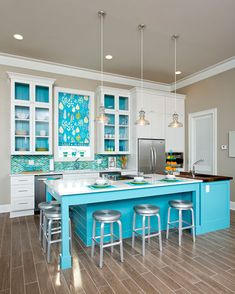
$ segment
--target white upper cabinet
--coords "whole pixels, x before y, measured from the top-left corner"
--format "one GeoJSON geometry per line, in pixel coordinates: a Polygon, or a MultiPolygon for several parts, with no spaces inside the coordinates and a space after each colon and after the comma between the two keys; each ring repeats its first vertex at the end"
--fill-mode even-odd
{"type": "Polygon", "coordinates": [[[56,80],[15,73],[8,73],[11,81],[11,154],[20,155],[32,154],[37,155],[48,154],[52,154],[52,87],[55,81],[56,80]]]}
{"type": "Polygon", "coordinates": [[[135,88],[131,90],[131,96],[133,100],[133,105],[131,113],[132,121],[132,127],[134,131],[133,136],[133,143],[131,149],[133,154],[137,154],[137,138],[146,138],[165,139],[165,149],[167,153],[171,150],[174,152],[184,152],[185,148],[185,127],[184,129],[185,123],[184,119],[185,107],[185,96],[177,94],[176,107],[176,111],[179,115],[179,120],[183,123],[183,127],[178,129],[169,128],[168,126],[172,119],[172,115],[175,111],[175,103],[174,94],[158,91],[146,89],[143,90],[143,96],[141,96],[141,88],[135,88]],[[141,108],[146,112],[146,119],[150,121],[150,126],[139,126],[133,125],[138,117],[138,113],[141,108]]]}
{"type": "Polygon", "coordinates": [[[185,111],[185,103],[183,95],[181,98],[177,98],[176,103],[176,112],[179,116],[179,120],[182,124],[183,122],[183,127],[179,128],[172,128],[168,127],[169,124],[172,120],[172,115],[175,111],[175,100],[173,96],[171,97],[166,97],[165,103],[166,103],[165,125],[165,146],[166,152],[172,151],[175,152],[184,152],[185,150],[185,119],[184,115],[185,111]]]}
{"type": "Polygon", "coordinates": [[[97,138],[96,145],[96,149],[97,153],[104,154],[130,154],[130,98],[129,91],[121,89],[112,88],[106,87],[98,87],[96,93],[96,103],[97,115],[99,115],[99,107],[102,105],[105,109],[105,114],[108,118],[107,124],[100,123],[96,122],[96,134],[97,138]]]}
{"type": "Polygon", "coordinates": [[[161,95],[145,90],[143,92],[143,97],[141,93],[141,89],[135,89],[132,93],[136,103],[135,104],[133,117],[134,123],[138,116],[139,112],[142,107],[145,112],[146,118],[151,124],[147,126],[142,126],[134,125],[135,130],[137,138],[148,138],[165,139],[165,123],[164,119],[165,115],[165,97],[161,95]]]}

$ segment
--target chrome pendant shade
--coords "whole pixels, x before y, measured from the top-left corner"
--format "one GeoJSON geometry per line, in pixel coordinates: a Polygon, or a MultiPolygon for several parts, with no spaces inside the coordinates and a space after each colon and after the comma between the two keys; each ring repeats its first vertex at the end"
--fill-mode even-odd
{"type": "Polygon", "coordinates": [[[172,116],[172,122],[167,126],[173,128],[178,128],[183,127],[183,124],[180,122],[178,120],[179,115],[176,113],[175,112],[172,116]]]}
{"type": "MultiPolygon", "coordinates": [[[[104,45],[103,36],[103,24],[104,18],[106,14],[104,11],[100,11],[99,10],[98,15],[100,18],[100,59],[101,65],[100,63],[101,68],[100,73],[101,79],[100,77],[101,83],[101,88],[103,88],[103,43],[104,45]]],[[[108,123],[108,118],[105,113],[105,108],[102,104],[99,108],[99,112],[98,115],[95,120],[96,122],[106,124],[108,123]]]]}
{"type": "Polygon", "coordinates": [[[175,69],[174,74],[175,79],[174,86],[174,93],[175,107],[175,111],[172,116],[172,122],[169,123],[168,127],[175,128],[179,128],[183,127],[183,124],[177,119],[179,119],[179,115],[176,112],[176,82],[177,82],[176,77],[177,71],[176,64],[177,50],[176,52],[177,46],[176,44],[179,37],[178,35],[173,35],[172,38],[173,41],[174,39],[174,58],[175,56],[174,60],[175,62],[174,71],[175,69]]]}
{"type": "Polygon", "coordinates": [[[139,112],[139,118],[136,120],[135,124],[138,125],[143,126],[150,125],[150,122],[146,119],[145,118],[145,111],[141,109],[139,112]]]}
{"type": "Polygon", "coordinates": [[[101,105],[99,108],[99,114],[96,118],[96,122],[106,124],[108,123],[108,118],[105,113],[105,109],[104,106],[101,105]]]}
{"type": "MultiPolygon", "coordinates": [[[[141,45],[141,79],[141,99],[143,105],[143,59],[144,55],[143,44],[143,36],[144,30],[146,26],[144,24],[140,24],[138,27],[139,31],[140,31],[141,39],[140,45],[141,45]]],[[[139,117],[136,121],[135,124],[141,126],[151,125],[150,124],[150,123],[145,117],[145,112],[142,108],[139,112],[139,117]]]]}

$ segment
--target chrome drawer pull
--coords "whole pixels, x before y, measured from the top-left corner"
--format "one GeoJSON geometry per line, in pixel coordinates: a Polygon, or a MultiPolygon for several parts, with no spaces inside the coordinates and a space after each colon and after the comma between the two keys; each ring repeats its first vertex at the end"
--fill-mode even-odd
{"type": "Polygon", "coordinates": [[[28,192],[30,190],[19,190],[19,192],[28,192]]]}
{"type": "Polygon", "coordinates": [[[22,202],[24,203],[17,203],[20,205],[29,204],[26,202],[22,202]]]}

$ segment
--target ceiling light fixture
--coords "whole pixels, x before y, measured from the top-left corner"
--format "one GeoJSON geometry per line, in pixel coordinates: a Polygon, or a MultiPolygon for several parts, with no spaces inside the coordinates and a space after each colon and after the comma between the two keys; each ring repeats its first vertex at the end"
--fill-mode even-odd
{"type": "MultiPolygon", "coordinates": [[[[143,38],[144,30],[146,27],[144,24],[140,24],[138,27],[138,28],[140,32],[141,40],[140,44],[141,54],[141,103],[143,107],[143,77],[144,53],[144,42],[143,38]]],[[[145,117],[145,112],[142,107],[141,110],[139,112],[139,117],[136,121],[135,123],[136,125],[145,126],[150,124],[150,123],[145,117]]]]}
{"type": "MultiPolygon", "coordinates": [[[[104,33],[103,26],[104,18],[106,14],[104,11],[100,11],[99,10],[98,15],[100,18],[100,59],[101,65],[100,63],[101,68],[100,73],[101,87],[101,91],[103,88],[103,47],[104,43],[103,39],[103,31],[104,33]]],[[[105,113],[105,109],[104,105],[100,105],[99,109],[99,113],[97,117],[96,116],[96,121],[99,123],[107,124],[108,122],[108,118],[106,114],[105,113]]]]}
{"type": "Polygon", "coordinates": [[[175,109],[175,110],[172,116],[172,122],[167,126],[173,128],[178,128],[183,127],[183,125],[182,123],[178,121],[179,116],[176,112],[176,100],[177,102],[176,95],[176,85],[177,80],[176,77],[177,73],[177,68],[176,64],[177,60],[176,61],[177,53],[177,39],[180,37],[177,35],[173,35],[172,38],[173,41],[174,39],[174,54],[175,60],[174,69],[175,74],[174,91],[175,109]]]}
{"type": "Polygon", "coordinates": [[[23,36],[19,34],[14,34],[13,37],[17,40],[23,40],[23,36]]]}
{"type": "Polygon", "coordinates": [[[178,70],[174,73],[177,75],[180,75],[182,72],[178,70]]]}
{"type": "Polygon", "coordinates": [[[108,53],[105,57],[106,60],[112,60],[113,58],[113,56],[109,54],[108,53]]]}

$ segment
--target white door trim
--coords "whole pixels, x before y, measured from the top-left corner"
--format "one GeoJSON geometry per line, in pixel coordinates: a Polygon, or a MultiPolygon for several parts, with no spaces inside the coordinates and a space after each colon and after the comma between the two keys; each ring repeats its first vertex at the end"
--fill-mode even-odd
{"type": "Polygon", "coordinates": [[[191,169],[192,167],[192,156],[191,151],[193,147],[192,144],[192,137],[193,131],[192,126],[193,128],[192,119],[195,117],[203,115],[208,115],[212,114],[213,118],[213,146],[214,150],[213,154],[214,154],[213,158],[214,166],[213,170],[213,174],[217,175],[217,108],[212,108],[214,109],[210,109],[203,111],[197,112],[188,114],[188,136],[189,134],[188,141],[188,150],[189,158],[188,162],[189,166],[188,169],[191,169]]]}

